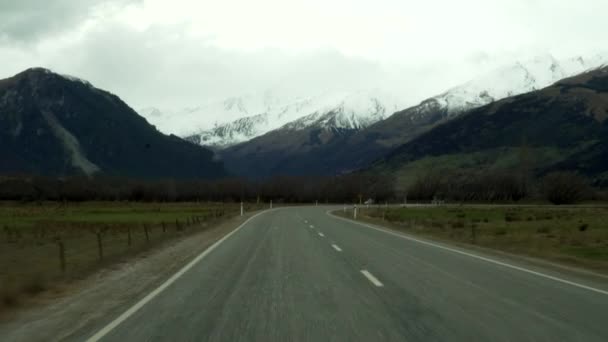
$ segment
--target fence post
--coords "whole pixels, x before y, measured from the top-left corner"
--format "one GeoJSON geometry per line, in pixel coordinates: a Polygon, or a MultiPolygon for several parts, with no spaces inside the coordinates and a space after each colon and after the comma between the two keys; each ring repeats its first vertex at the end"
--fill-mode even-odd
{"type": "Polygon", "coordinates": [[[149,243],[150,242],[148,230],[148,227],[144,222],[143,226],[146,239],[146,243],[149,243]]]}
{"type": "Polygon", "coordinates": [[[353,210],[354,216],[355,221],[357,218],[357,205],[354,206],[354,212],[353,210]]]}
{"type": "Polygon", "coordinates": [[[471,227],[471,231],[472,243],[475,244],[476,244],[476,226],[475,228],[476,224],[474,223],[472,223],[471,227]]]}
{"type": "Polygon", "coordinates": [[[99,256],[99,260],[103,260],[103,250],[102,235],[100,231],[96,232],[97,237],[98,251],[99,256]]]}
{"type": "Polygon", "coordinates": [[[57,239],[57,242],[59,254],[60,267],[62,274],[65,274],[66,268],[65,250],[65,246],[63,242],[59,236],[57,239]]]}
{"type": "Polygon", "coordinates": [[[6,225],[4,225],[4,229],[6,236],[6,243],[10,243],[12,239],[11,240],[12,234],[12,232],[10,228],[6,225]]]}

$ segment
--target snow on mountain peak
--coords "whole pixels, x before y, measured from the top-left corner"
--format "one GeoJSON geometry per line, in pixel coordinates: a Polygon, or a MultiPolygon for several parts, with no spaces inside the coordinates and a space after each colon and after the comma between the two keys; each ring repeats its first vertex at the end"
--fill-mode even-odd
{"type": "Polygon", "coordinates": [[[582,57],[577,57],[559,61],[551,55],[542,55],[526,61],[519,61],[514,64],[497,69],[487,74],[476,78],[462,85],[453,88],[444,93],[434,97],[437,102],[448,110],[449,116],[466,110],[484,105],[500,99],[540,89],[550,85],[560,80],[599,66],[608,59],[598,56],[586,59],[582,57]]]}
{"type": "MultiPolygon", "coordinates": [[[[370,91],[346,92],[332,93],[314,97],[297,98],[289,102],[281,104],[266,102],[268,108],[263,112],[238,119],[222,124],[218,124],[210,129],[204,129],[189,136],[189,140],[205,145],[219,147],[227,147],[250,139],[281,127],[296,130],[312,126],[328,129],[361,129],[386,117],[401,108],[403,104],[398,101],[399,98],[375,89],[370,91]]],[[[230,108],[238,104],[231,100],[230,108]]]]}
{"type": "MultiPolygon", "coordinates": [[[[411,100],[393,90],[372,89],[355,91],[327,92],[312,96],[287,97],[277,96],[270,90],[260,93],[228,98],[217,101],[211,101],[201,106],[176,112],[145,109],[139,112],[164,132],[177,134],[197,143],[221,148],[243,142],[278,128],[296,130],[313,126],[324,129],[362,129],[407,107],[411,100]]],[[[607,57],[600,54],[588,57],[579,56],[564,60],[559,60],[547,53],[528,60],[518,61],[475,78],[426,101],[428,106],[445,108],[449,115],[456,115],[466,110],[484,105],[500,99],[544,88],[560,80],[600,66],[608,61],[607,57]]]]}

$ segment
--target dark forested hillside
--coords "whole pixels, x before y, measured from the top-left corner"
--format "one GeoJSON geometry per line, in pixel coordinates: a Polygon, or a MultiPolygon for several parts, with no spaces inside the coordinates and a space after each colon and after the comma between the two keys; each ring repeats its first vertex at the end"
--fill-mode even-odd
{"type": "Polygon", "coordinates": [[[214,160],[213,152],[185,141],[175,136],[167,136],[159,132],[144,119],[137,114],[118,97],[108,92],[95,88],[87,82],[70,77],[56,74],[44,69],[36,68],[27,70],[11,78],[0,81],[0,174],[36,174],[49,176],[84,175],[102,175],[149,178],[215,178],[225,175],[222,163],[214,160]]]}
{"type": "Polygon", "coordinates": [[[576,171],[596,178],[603,178],[608,168],[608,129],[606,123],[608,116],[608,68],[602,68],[557,83],[545,89],[506,99],[468,112],[435,128],[389,153],[385,159],[375,165],[375,169],[388,169],[399,172],[434,158],[435,162],[426,164],[441,167],[491,168],[499,165],[503,167],[521,167],[522,157],[534,172],[543,173],[553,170],[565,170],[576,171]]]}

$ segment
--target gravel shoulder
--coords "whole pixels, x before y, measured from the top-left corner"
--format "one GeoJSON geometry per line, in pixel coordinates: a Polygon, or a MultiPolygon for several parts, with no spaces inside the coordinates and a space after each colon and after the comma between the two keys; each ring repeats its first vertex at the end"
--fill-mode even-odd
{"type": "Polygon", "coordinates": [[[61,285],[45,293],[21,309],[0,319],[0,335],[4,341],[77,341],[85,339],[89,336],[82,335],[106,324],[163,282],[212,244],[236,228],[254,213],[250,213],[242,217],[235,217],[197,234],[184,237],[143,253],[133,258],[101,270],[84,279],[61,285]]]}

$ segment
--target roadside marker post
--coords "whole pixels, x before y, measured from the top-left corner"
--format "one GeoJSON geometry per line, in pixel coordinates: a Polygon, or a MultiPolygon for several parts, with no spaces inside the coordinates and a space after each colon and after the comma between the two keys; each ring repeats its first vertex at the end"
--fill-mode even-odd
{"type": "Polygon", "coordinates": [[[355,221],[357,218],[357,205],[355,204],[353,213],[355,221]]]}
{"type": "Polygon", "coordinates": [[[241,202],[240,211],[240,215],[242,216],[244,215],[244,211],[243,202],[241,202]]]}
{"type": "Polygon", "coordinates": [[[270,201],[270,209],[274,208],[273,207],[273,203],[271,199],[270,201]]]}

